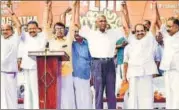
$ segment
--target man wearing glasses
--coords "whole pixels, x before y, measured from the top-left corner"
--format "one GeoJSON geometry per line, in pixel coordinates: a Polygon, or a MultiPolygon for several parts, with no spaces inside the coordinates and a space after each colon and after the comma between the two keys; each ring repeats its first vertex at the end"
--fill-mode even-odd
{"type": "MultiPolygon", "coordinates": [[[[76,109],[74,91],[73,82],[72,71],[73,73],[72,54],[72,45],[74,38],[75,33],[74,28],[74,17],[73,17],[75,13],[74,14],[76,3],[78,1],[73,1],[72,10],[72,18],[70,22],[69,32],[68,32],[66,36],[65,29],[66,27],[64,23],[60,22],[56,22],[52,28],[49,24],[52,24],[52,20],[46,25],[45,29],[44,29],[49,37],[49,50],[52,51],[64,51],[68,54],[69,58],[69,61],[58,62],[62,64],[61,68],[61,75],[58,75],[58,77],[57,82],[60,83],[60,86],[58,86],[58,93],[57,97],[58,101],[57,109],[76,109]],[[53,32],[51,32],[51,29],[53,29],[53,32]]],[[[46,17],[47,15],[48,17],[49,13],[52,13],[52,7],[48,7],[50,8],[48,13],[46,13],[46,17]]],[[[48,1],[51,2],[52,4],[52,1],[48,1]]],[[[49,15],[52,16],[52,15],[53,14],[49,15]]]]}

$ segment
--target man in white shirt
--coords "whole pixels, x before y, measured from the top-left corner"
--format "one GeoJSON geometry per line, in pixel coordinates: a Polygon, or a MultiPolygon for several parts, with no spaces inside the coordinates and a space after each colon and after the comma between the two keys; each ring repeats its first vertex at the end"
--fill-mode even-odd
{"type": "Polygon", "coordinates": [[[51,2],[46,2],[43,19],[43,31],[39,33],[38,31],[39,27],[37,22],[35,21],[30,21],[27,25],[27,32],[24,32],[23,35],[22,42],[21,42],[23,45],[22,50],[23,56],[22,54],[21,68],[23,69],[24,75],[25,90],[24,95],[24,108],[27,109],[39,109],[39,98],[38,85],[38,81],[37,66],[36,57],[32,57],[28,56],[28,52],[31,51],[44,51],[48,40],[48,34],[46,31],[47,24],[49,25],[48,23],[50,19],[48,21],[48,14],[50,10],[49,10],[52,5],[51,2]]]}
{"type": "Polygon", "coordinates": [[[167,22],[166,26],[162,24],[161,20],[159,19],[160,17],[158,10],[157,9],[158,22],[160,29],[161,32],[163,36],[164,44],[165,47],[164,48],[163,57],[161,62],[160,69],[164,70],[165,71],[164,75],[165,79],[166,97],[166,109],[179,109],[179,85],[178,87],[179,83],[179,20],[176,18],[172,17],[167,20],[167,22]]]}
{"type": "MultiPolygon", "coordinates": [[[[124,72],[125,76],[124,80],[129,82],[129,90],[128,109],[153,109],[153,104],[154,100],[153,95],[153,87],[152,82],[153,74],[154,74],[158,73],[156,63],[155,65],[154,57],[157,47],[157,43],[155,39],[155,27],[156,17],[154,17],[155,19],[152,24],[151,28],[151,32],[147,32],[147,31],[146,27],[142,24],[137,24],[135,27],[135,38],[132,39],[129,45],[125,48],[124,55],[124,72]]],[[[133,36],[128,36],[130,37],[134,36],[132,35],[133,36]]]]}
{"type": "Polygon", "coordinates": [[[118,39],[125,35],[119,29],[113,30],[115,29],[110,29],[106,30],[107,22],[106,17],[103,15],[99,15],[97,18],[96,22],[97,26],[97,30],[91,30],[87,27],[84,27],[80,30],[79,35],[83,36],[87,39],[89,47],[90,52],[92,57],[92,63],[91,67],[92,75],[94,75],[94,79],[95,95],[95,99],[96,97],[95,103],[96,109],[103,109],[103,92],[105,88],[106,90],[106,94],[108,101],[108,108],[111,109],[116,109],[116,105],[115,88],[115,83],[116,77],[114,60],[113,59],[115,52],[116,43],[118,39]]]}
{"type": "Polygon", "coordinates": [[[37,22],[33,21],[30,21],[27,25],[28,30],[27,34],[25,31],[23,34],[22,41],[23,47],[19,47],[22,48],[23,48],[23,52],[21,64],[21,67],[24,71],[25,88],[24,103],[24,108],[27,109],[39,109],[39,102],[38,85],[37,68],[36,57],[33,58],[28,56],[28,52],[31,51],[36,51],[45,50],[46,38],[45,34],[43,33],[38,33],[38,26],[37,22]]]}
{"type": "Polygon", "coordinates": [[[10,15],[11,13],[12,19],[12,20],[15,24],[17,31],[14,32],[12,26],[7,24],[3,25],[2,24],[1,31],[2,32],[1,39],[1,109],[17,109],[18,106],[17,101],[17,84],[16,73],[18,72],[17,59],[17,54],[18,46],[20,42],[21,30],[21,26],[20,22],[11,8],[7,8],[7,9],[10,15]]]}

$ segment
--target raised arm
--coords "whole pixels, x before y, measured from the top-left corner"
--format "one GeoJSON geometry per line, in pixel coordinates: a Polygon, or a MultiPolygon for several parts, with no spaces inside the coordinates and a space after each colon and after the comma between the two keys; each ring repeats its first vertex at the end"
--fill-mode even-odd
{"type": "Polygon", "coordinates": [[[52,27],[50,27],[51,25],[53,20],[51,19],[53,19],[52,10],[52,1],[47,1],[49,2],[46,2],[44,11],[43,16],[43,30],[46,31],[50,28],[52,27]]]}
{"type": "Polygon", "coordinates": [[[154,10],[152,11],[154,11],[153,14],[152,22],[150,30],[152,32],[153,36],[156,36],[156,31],[157,17],[157,2],[153,2],[153,4],[154,10]]]}
{"type": "Polygon", "coordinates": [[[63,23],[64,24],[66,24],[66,17],[67,13],[71,12],[72,9],[69,7],[64,11],[66,12],[63,12],[60,16],[60,17],[59,21],[63,23]]]}
{"type": "Polygon", "coordinates": [[[162,22],[160,18],[159,10],[158,9],[157,2],[155,0],[156,4],[156,9],[155,7],[156,12],[157,16],[156,14],[157,18],[157,26],[160,30],[160,28],[162,24],[162,22]]]}
{"type": "Polygon", "coordinates": [[[130,24],[131,26],[130,22],[129,13],[128,12],[127,3],[125,1],[122,3],[123,13],[124,11],[124,16],[127,26],[127,28],[131,29],[130,28],[130,24]]]}
{"type": "Polygon", "coordinates": [[[126,34],[126,36],[128,36],[130,32],[131,28],[130,24],[131,26],[130,21],[127,5],[125,1],[121,4],[122,6],[122,10],[121,10],[123,17],[124,18],[127,25],[128,26],[124,28],[126,29],[124,30],[126,34]]]}
{"type": "Polygon", "coordinates": [[[49,5],[50,5],[49,8],[48,21],[47,22],[50,28],[52,28],[53,23],[53,19],[52,6],[52,2],[50,2],[49,5]]]}
{"type": "MultiPolygon", "coordinates": [[[[73,1],[72,10],[72,17],[70,23],[69,32],[69,36],[67,36],[68,44],[69,45],[72,45],[73,39],[74,41],[75,29],[75,15],[76,9],[77,1],[73,1]]],[[[70,47],[71,47],[72,46],[70,46],[70,47]]],[[[70,49],[71,51],[71,48],[70,49]]]]}
{"type": "Polygon", "coordinates": [[[73,1],[72,10],[72,17],[70,23],[69,30],[67,38],[67,44],[68,42],[67,46],[68,44],[68,48],[70,59],[71,60],[69,60],[72,65],[72,43],[74,39],[75,31],[75,23],[74,25],[75,21],[75,12],[77,1],[73,1]]]}
{"type": "Polygon", "coordinates": [[[77,1],[76,7],[75,18],[75,24],[76,24],[80,27],[78,28],[82,27],[80,25],[80,1],[77,1]]]}
{"type": "Polygon", "coordinates": [[[17,30],[18,36],[21,36],[22,31],[21,30],[21,25],[20,21],[12,9],[13,8],[8,7],[7,9],[10,15],[11,15],[12,21],[14,24],[15,22],[15,27],[17,30]]]}
{"type": "Polygon", "coordinates": [[[47,37],[47,39],[51,39],[52,37],[52,24],[53,20],[52,9],[52,1],[47,1],[45,5],[45,7],[43,15],[43,31],[47,37]]]}

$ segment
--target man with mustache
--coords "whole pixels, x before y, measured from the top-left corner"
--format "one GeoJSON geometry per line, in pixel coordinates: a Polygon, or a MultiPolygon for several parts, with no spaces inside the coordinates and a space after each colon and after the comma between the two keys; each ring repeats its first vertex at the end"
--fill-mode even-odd
{"type": "MultiPolygon", "coordinates": [[[[27,32],[23,32],[23,35],[21,43],[24,46],[19,48],[21,49],[23,54],[21,57],[22,61],[21,62],[21,68],[23,69],[24,75],[25,86],[24,99],[24,109],[39,109],[39,100],[38,85],[37,68],[36,57],[32,57],[28,56],[28,52],[31,51],[43,51],[45,50],[45,46],[47,42],[47,33],[45,32],[44,31],[39,33],[38,31],[39,27],[37,22],[35,21],[31,21],[27,23],[27,32]]],[[[46,27],[47,17],[49,16],[45,16],[45,12],[46,14],[49,10],[51,6],[51,2],[48,2],[46,5],[44,15],[44,28],[46,27]]]]}
{"type": "Polygon", "coordinates": [[[1,28],[2,35],[1,36],[1,109],[18,109],[17,96],[17,80],[16,78],[18,70],[17,60],[17,56],[18,46],[20,42],[21,34],[21,24],[17,17],[11,8],[7,8],[8,11],[12,18],[12,20],[15,24],[16,30],[13,30],[13,28],[11,25],[7,24],[2,25],[1,28]]]}
{"type": "MultiPolygon", "coordinates": [[[[147,31],[146,27],[142,24],[139,24],[135,25],[134,30],[135,28],[135,34],[134,38],[125,49],[124,54],[124,81],[129,82],[129,92],[128,105],[128,109],[153,109],[153,104],[154,100],[153,93],[153,87],[152,82],[153,74],[154,74],[158,73],[156,63],[155,65],[154,57],[157,47],[157,43],[154,36],[155,36],[155,31],[156,17],[156,13],[155,15],[152,24],[151,28],[151,32],[147,32],[147,31]]],[[[155,6],[157,5],[155,4],[154,4],[155,6]]]]}
{"type": "Polygon", "coordinates": [[[162,24],[158,10],[157,8],[157,15],[158,21],[157,23],[160,28],[160,32],[162,33],[164,42],[164,48],[163,57],[161,62],[160,69],[164,70],[165,83],[166,95],[166,109],[179,109],[179,85],[178,87],[179,83],[179,20],[175,17],[170,17],[167,21],[166,25],[162,24]]]}
{"type": "MultiPolygon", "coordinates": [[[[58,62],[62,64],[61,71],[61,75],[59,75],[58,80],[58,81],[60,84],[60,88],[59,92],[58,101],[62,103],[58,103],[57,108],[58,109],[76,109],[74,93],[73,82],[72,71],[73,73],[72,58],[72,43],[74,39],[75,32],[74,31],[74,17],[76,2],[78,1],[73,1],[72,8],[72,18],[70,22],[70,24],[69,31],[67,35],[65,35],[65,24],[58,22],[54,24],[53,29],[53,34],[50,30],[52,29],[48,24],[44,29],[48,34],[49,38],[49,50],[52,51],[65,51],[68,55],[70,59],[69,58],[69,61],[58,62]]],[[[50,7],[51,12],[52,11],[52,7],[50,7]]],[[[48,23],[52,24],[52,22],[50,22],[48,23]]],[[[47,12],[46,15],[48,15],[47,12]]],[[[51,13],[50,11],[49,13],[51,13]]]]}
{"type": "Polygon", "coordinates": [[[79,29],[80,17],[79,19],[80,11],[80,1],[77,1],[77,3],[75,7],[75,21],[76,19],[75,26],[75,40],[73,41],[72,48],[73,66],[73,75],[74,85],[75,93],[76,109],[92,109],[92,96],[90,88],[91,63],[91,55],[89,51],[88,44],[87,40],[83,38],[83,37],[79,35],[79,29]],[[86,98],[83,98],[84,97],[86,98]]]}
{"type": "Polygon", "coordinates": [[[75,41],[73,41],[72,49],[73,65],[73,71],[74,87],[75,91],[76,107],[78,109],[92,109],[92,99],[91,94],[92,96],[90,89],[90,72],[91,64],[91,56],[89,51],[88,44],[87,40],[82,37],[78,34],[78,25],[77,27],[75,37],[75,41]],[[85,99],[83,98],[84,96],[85,98],[85,99]]]}

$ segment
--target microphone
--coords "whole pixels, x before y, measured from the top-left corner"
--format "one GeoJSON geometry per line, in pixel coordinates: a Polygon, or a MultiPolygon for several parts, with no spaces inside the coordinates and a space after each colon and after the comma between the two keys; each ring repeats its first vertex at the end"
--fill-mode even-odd
{"type": "Polygon", "coordinates": [[[49,48],[49,42],[47,42],[45,46],[45,48],[49,48]]]}
{"type": "Polygon", "coordinates": [[[47,42],[45,46],[45,52],[49,51],[49,42],[47,42]]]}

